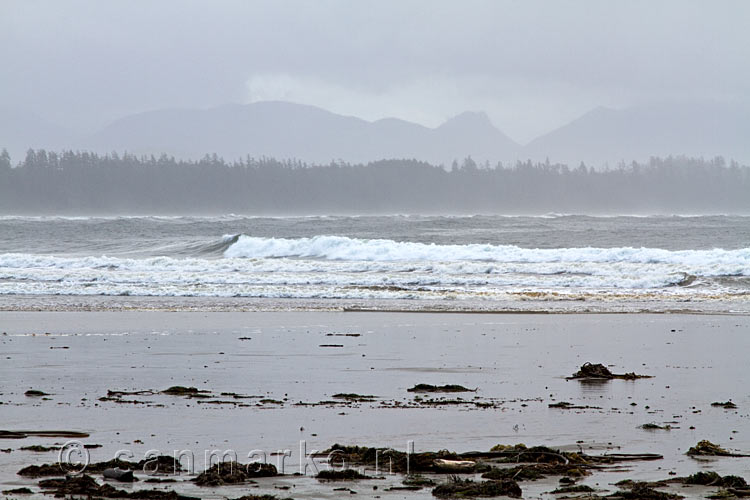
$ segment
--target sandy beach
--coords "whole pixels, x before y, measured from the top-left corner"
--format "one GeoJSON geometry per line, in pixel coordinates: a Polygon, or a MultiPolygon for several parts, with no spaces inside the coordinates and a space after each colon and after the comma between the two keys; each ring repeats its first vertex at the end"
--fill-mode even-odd
{"type": "MultiPolygon", "coordinates": [[[[658,314],[467,314],[324,312],[3,312],[0,317],[2,430],[68,430],[90,434],[82,442],[102,446],[88,450],[91,462],[109,460],[120,450],[130,451],[137,462],[151,449],[172,456],[176,449],[192,453],[192,471],[179,475],[177,483],[156,486],[203,498],[236,498],[248,493],[267,493],[298,498],[330,498],[341,494],[341,483],[322,483],[314,478],[312,469],[300,469],[311,450],[326,450],[335,443],[423,451],[485,452],[497,444],[540,445],[592,455],[615,453],[652,453],[664,456],[661,460],[628,462],[593,473],[579,481],[603,494],[618,489],[613,484],[626,478],[652,481],[708,470],[743,475],[748,458],[691,458],[684,452],[704,439],[738,452],[750,452],[745,357],[748,351],[750,320],[747,316],[658,314]],[[259,480],[257,485],[202,489],[188,480],[205,468],[206,450],[232,451],[245,463],[249,452],[264,452],[268,461],[279,465],[279,450],[288,450],[281,476],[259,480]],[[606,364],[613,372],[646,374],[654,378],[587,383],[565,379],[587,361],[606,364]],[[477,392],[453,394],[414,394],[407,390],[418,384],[458,384],[477,392]],[[173,386],[194,387],[210,395],[205,398],[187,398],[158,392],[173,386]],[[357,400],[336,398],[340,393],[374,397],[357,400]],[[640,427],[651,422],[671,430],[647,430],[640,427]],[[108,396],[108,391],[138,392],[142,395],[108,396]],[[711,406],[731,399],[737,409],[711,406]],[[41,397],[25,395],[29,389],[49,394],[41,397]],[[551,408],[564,401],[574,408],[551,408]]],[[[15,474],[29,464],[55,463],[63,438],[0,439],[0,468],[0,490],[28,487],[37,492],[36,480],[15,474]],[[18,448],[38,444],[53,448],[47,452],[24,451],[18,448]]],[[[430,497],[430,489],[383,491],[404,479],[401,474],[384,474],[383,478],[352,482],[342,485],[370,498],[430,497]]],[[[520,482],[524,498],[553,498],[559,476],[520,482]]],[[[717,488],[669,486],[685,497],[701,498],[717,488]]],[[[141,482],[127,488],[154,487],[141,482]]]]}

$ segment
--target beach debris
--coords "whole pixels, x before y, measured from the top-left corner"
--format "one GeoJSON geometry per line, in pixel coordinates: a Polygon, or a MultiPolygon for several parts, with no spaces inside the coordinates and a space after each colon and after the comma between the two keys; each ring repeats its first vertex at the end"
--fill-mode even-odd
{"type": "Polygon", "coordinates": [[[408,475],[403,479],[402,484],[406,486],[420,487],[433,486],[437,484],[433,479],[423,476],[419,474],[412,474],[408,475]]]}
{"type": "Polygon", "coordinates": [[[473,472],[477,464],[475,461],[467,460],[451,460],[438,458],[434,460],[435,467],[442,472],[473,472]]]}
{"type": "Polygon", "coordinates": [[[345,346],[342,344],[320,344],[319,347],[326,348],[342,348],[345,346]]]}
{"type": "Polygon", "coordinates": [[[727,488],[747,489],[748,485],[744,478],[739,476],[731,475],[722,476],[713,471],[701,471],[686,477],[673,479],[670,481],[678,482],[685,484],[711,486],[717,486],[727,488]]]}
{"type": "Polygon", "coordinates": [[[593,488],[587,485],[571,485],[567,486],[562,486],[556,489],[551,492],[553,494],[582,493],[590,493],[595,491],[593,488]]]}
{"type": "Polygon", "coordinates": [[[293,500],[290,498],[281,499],[274,495],[267,494],[255,495],[246,495],[232,500],[293,500]]]}
{"type": "Polygon", "coordinates": [[[750,489],[720,488],[716,493],[706,496],[706,498],[713,499],[734,499],[740,497],[746,497],[750,496],[750,489]]]}
{"type": "Polygon", "coordinates": [[[124,396],[147,395],[154,395],[158,392],[151,390],[124,391],[111,390],[107,390],[107,396],[113,398],[118,398],[124,396]]]}
{"type": "Polygon", "coordinates": [[[499,444],[492,447],[487,458],[498,458],[505,463],[544,463],[583,464],[587,463],[584,455],[572,452],[564,452],[543,446],[539,446],[527,447],[524,443],[519,443],[515,445],[507,445],[499,444]]]}
{"type": "Polygon", "coordinates": [[[109,468],[102,471],[102,474],[105,479],[111,479],[122,482],[134,482],[136,479],[133,474],[133,470],[114,468],[109,468]]]}
{"type": "Polygon", "coordinates": [[[713,407],[721,407],[727,409],[736,409],[737,405],[730,400],[729,401],[723,402],[714,402],[710,405],[713,407]]]}
{"type": "Polygon", "coordinates": [[[208,394],[211,392],[204,390],[200,390],[195,387],[176,386],[172,386],[162,391],[161,390],[162,394],[184,396],[189,396],[194,397],[198,396],[202,394],[208,394]]]}
{"type": "Polygon", "coordinates": [[[224,397],[231,397],[235,399],[249,399],[258,398],[262,396],[255,396],[242,394],[231,392],[221,392],[220,395],[224,397]]]}
{"type": "Polygon", "coordinates": [[[526,447],[523,443],[513,445],[496,445],[488,452],[467,452],[460,455],[463,459],[489,459],[503,463],[548,463],[553,464],[557,463],[578,465],[590,468],[596,464],[610,464],[622,462],[657,460],[663,459],[663,455],[649,453],[627,454],[617,453],[598,455],[588,455],[581,452],[570,452],[557,450],[542,446],[526,447]]]}
{"type": "Polygon", "coordinates": [[[246,464],[241,464],[232,460],[231,462],[220,462],[215,464],[197,476],[193,481],[200,486],[219,486],[227,484],[240,484],[248,482],[254,478],[263,477],[272,477],[278,475],[276,467],[271,464],[258,462],[246,464]]]}
{"type": "Polygon", "coordinates": [[[53,447],[55,446],[50,447],[39,445],[30,445],[32,446],[27,446],[21,447],[18,449],[23,451],[42,452],[46,452],[55,451],[59,449],[59,447],[53,447]]]}
{"type": "MultiPolygon", "coordinates": [[[[454,471],[443,469],[436,460],[460,461],[465,460],[461,455],[445,450],[434,452],[408,453],[388,448],[364,447],[335,444],[317,456],[328,457],[330,461],[342,461],[347,464],[372,466],[386,471],[401,473],[417,473],[422,472],[445,473],[454,471]]],[[[483,468],[476,464],[475,470],[483,468]]]]}
{"type": "Polygon", "coordinates": [[[646,430],[665,430],[669,431],[673,428],[670,424],[661,425],[654,423],[647,423],[642,425],[641,424],[640,428],[646,430]]]}
{"type": "Polygon", "coordinates": [[[365,475],[354,469],[349,468],[347,469],[328,469],[322,470],[316,475],[316,479],[327,481],[345,481],[365,479],[370,479],[370,477],[365,475]]]}
{"type": "Polygon", "coordinates": [[[505,479],[497,481],[475,481],[471,479],[463,479],[457,476],[450,476],[448,481],[435,487],[432,491],[432,495],[439,498],[491,497],[504,496],[508,496],[514,498],[520,498],[523,492],[517,482],[511,479],[505,479]]]}
{"type": "Polygon", "coordinates": [[[652,376],[644,375],[640,375],[633,372],[622,374],[613,374],[604,364],[595,364],[587,362],[581,366],[579,370],[571,376],[566,378],[568,380],[576,379],[605,380],[617,379],[632,380],[644,378],[652,378],[652,376]]]}
{"type": "Polygon", "coordinates": [[[561,401],[556,403],[551,403],[547,406],[550,408],[567,409],[601,409],[601,407],[590,406],[586,405],[578,405],[565,401],[561,401]]]}
{"type": "Polygon", "coordinates": [[[362,395],[354,393],[339,393],[331,396],[336,399],[343,399],[348,401],[357,402],[373,402],[376,398],[376,396],[370,395],[362,395]]]}
{"type": "Polygon", "coordinates": [[[199,500],[192,497],[183,496],[173,491],[157,490],[141,490],[127,491],[115,488],[108,484],[100,485],[92,476],[84,475],[68,476],[64,478],[48,479],[39,482],[39,486],[44,490],[51,490],[55,497],[82,496],[90,498],[128,498],[142,500],[199,500]]]}
{"type": "Polygon", "coordinates": [[[85,438],[90,437],[88,433],[72,431],[59,431],[55,430],[51,431],[17,430],[11,431],[7,430],[0,430],[0,439],[23,439],[30,436],[39,437],[56,437],[79,438],[85,438]]]}
{"type": "Polygon", "coordinates": [[[451,384],[439,386],[421,383],[407,389],[407,392],[428,393],[447,393],[470,392],[476,392],[476,389],[469,389],[461,385],[451,384]]]}
{"type": "Polygon", "coordinates": [[[15,495],[13,494],[28,495],[33,494],[32,490],[26,487],[21,487],[23,488],[19,488],[7,490],[3,490],[2,493],[5,495],[15,495]]]}
{"type": "Polygon", "coordinates": [[[690,456],[714,456],[737,457],[748,457],[749,455],[734,453],[727,450],[718,445],[706,440],[700,440],[695,446],[691,448],[685,453],[690,456]]]}
{"type": "Polygon", "coordinates": [[[47,396],[51,395],[47,393],[40,390],[36,390],[32,389],[31,390],[27,390],[24,394],[28,397],[37,397],[47,396]]]}
{"type": "Polygon", "coordinates": [[[641,482],[627,482],[627,485],[622,482],[617,484],[627,487],[623,490],[619,490],[605,498],[613,499],[634,500],[674,500],[684,498],[683,496],[677,494],[664,492],[656,490],[653,483],[641,482]]]}
{"type": "MultiPolygon", "coordinates": [[[[174,457],[166,455],[161,455],[135,462],[133,462],[117,459],[89,464],[86,468],[86,472],[93,473],[102,473],[107,469],[118,469],[125,470],[142,471],[147,474],[174,474],[185,471],[179,462],[174,457]]],[[[18,475],[26,477],[42,477],[59,476],[63,475],[67,472],[63,463],[55,463],[53,464],[31,465],[23,468],[17,472],[18,475]]]]}
{"type": "Polygon", "coordinates": [[[577,465],[557,463],[558,464],[540,463],[538,464],[530,464],[520,465],[513,467],[494,467],[490,470],[482,474],[482,478],[495,480],[510,479],[517,481],[533,481],[544,478],[548,476],[557,476],[580,477],[589,474],[582,465],[577,465]]]}

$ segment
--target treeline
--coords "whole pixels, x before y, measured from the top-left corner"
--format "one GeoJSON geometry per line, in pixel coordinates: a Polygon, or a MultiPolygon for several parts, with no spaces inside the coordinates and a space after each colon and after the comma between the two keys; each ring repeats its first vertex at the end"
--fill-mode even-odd
{"type": "Polygon", "coordinates": [[[572,168],[562,164],[519,162],[511,166],[477,165],[470,157],[446,169],[415,160],[384,160],[362,165],[339,163],[316,165],[265,158],[227,162],[213,155],[198,161],[180,161],[168,156],[100,155],[88,152],[30,150],[24,160],[13,167],[7,153],[0,154],[0,214],[206,214],[229,213],[258,214],[382,213],[510,213],[750,213],[750,168],[718,158],[709,160],[681,157],[653,158],[647,163],[622,164],[605,170],[595,170],[582,165],[572,168]]]}

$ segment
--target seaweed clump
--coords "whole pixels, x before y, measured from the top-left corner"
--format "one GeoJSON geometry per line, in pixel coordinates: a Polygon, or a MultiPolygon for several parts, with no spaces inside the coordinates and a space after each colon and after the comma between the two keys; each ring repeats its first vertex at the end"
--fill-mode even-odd
{"type": "Polygon", "coordinates": [[[532,481],[544,478],[551,475],[564,476],[580,477],[587,474],[585,470],[579,466],[570,464],[556,463],[552,464],[546,463],[540,463],[536,464],[526,464],[513,467],[496,467],[491,469],[483,474],[482,478],[495,480],[512,479],[518,481],[532,481]]]}
{"type": "Polygon", "coordinates": [[[631,482],[629,488],[624,490],[619,490],[612,494],[607,496],[607,498],[628,500],[674,500],[684,498],[683,496],[676,494],[659,491],[654,489],[652,485],[646,482],[631,482]]]}
{"type": "Polygon", "coordinates": [[[200,390],[195,387],[173,386],[162,391],[161,390],[162,394],[170,395],[185,396],[195,396],[201,394],[205,394],[209,392],[209,391],[200,390]]]}
{"type": "Polygon", "coordinates": [[[460,385],[450,384],[439,386],[420,383],[406,390],[407,392],[428,393],[448,393],[471,392],[476,392],[476,389],[470,389],[460,385]]]}
{"type": "Polygon", "coordinates": [[[181,495],[173,491],[153,490],[137,490],[130,492],[118,489],[108,484],[99,485],[95,479],[87,475],[82,475],[78,476],[70,476],[63,479],[49,479],[40,481],[39,486],[44,490],[51,490],[55,497],[62,498],[70,496],[84,496],[90,498],[100,497],[101,498],[128,498],[140,500],[198,500],[193,497],[189,497],[181,495]]]}
{"type": "Polygon", "coordinates": [[[462,479],[456,476],[451,476],[447,482],[439,485],[432,490],[433,496],[440,498],[488,497],[506,496],[519,499],[522,495],[522,491],[517,482],[511,479],[505,479],[498,481],[476,481],[469,479],[462,479]]]}
{"type": "MultiPolygon", "coordinates": [[[[138,462],[133,462],[117,459],[89,464],[86,468],[86,472],[91,473],[103,473],[105,469],[139,470],[149,474],[161,473],[170,474],[174,474],[184,471],[179,461],[172,456],[164,455],[160,455],[152,458],[142,460],[138,462]]],[[[52,464],[32,465],[23,468],[16,473],[25,477],[41,477],[60,476],[70,472],[63,463],[56,463],[52,464]]]]}
{"type": "Polygon", "coordinates": [[[721,407],[725,409],[736,409],[737,405],[730,400],[731,401],[721,402],[714,402],[710,405],[713,407],[721,407]]]}
{"type": "Polygon", "coordinates": [[[690,456],[717,456],[740,457],[747,456],[745,455],[733,453],[707,440],[701,440],[694,446],[685,453],[690,456]]]}
{"type": "Polygon", "coordinates": [[[197,476],[193,481],[200,486],[219,486],[227,484],[240,484],[248,482],[257,477],[272,477],[278,474],[276,467],[272,464],[255,462],[257,463],[243,464],[234,461],[230,462],[220,462],[215,464],[197,476]]]}
{"type": "Polygon", "coordinates": [[[587,362],[581,366],[579,370],[567,379],[592,379],[607,380],[616,379],[633,380],[643,378],[652,378],[651,376],[645,375],[640,375],[633,372],[622,374],[613,374],[604,364],[595,364],[587,362]]]}
{"type": "MultiPolygon", "coordinates": [[[[255,495],[251,494],[249,495],[245,495],[233,500],[280,500],[278,496],[267,494],[255,495]]],[[[285,500],[293,500],[290,498],[286,498],[285,500]]]]}
{"type": "Polygon", "coordinates": [[[326,469],[321,471],[316,475],[316,479],[328,481],[344,481],[364,479],[368,479],[370,477],[361,473],[355,469],[343,469],[339,470],[335,469],[326,469]]]}
{"type": "MultiPolygon", "coordinates": [[[[336,460],[347,465],[361,465],[374,467],[381,470],[389,470],[390,472],[403,473],[431,472],[435,473],[446,472],[446,468],[441,466],[439,460],[458,461],[463,461],[462,457],[455,453],[445,450],[434,452],[408,453],[388,448],[381,448],[358,446],[350,446],[335,444],[320,454],[327,455],[330,461],[336,460]]],[[[477,466],[467,471],[468,473],[476,470],[477,466]]]]}
{"type": "Polygon", "coordinates": [[[570,485],[568,486],[562,486],[552,491],[553,494],[574,493],[590,493],[595,491],[593,488],[587,485],[570,485]]]}
{"type": "Polygon", "coordinates": [[[403,485],[408,486],[420,487],[431,486],[435,486],[436,482],[432,479],[418,474],[408,475],[402,482],[403,485]]]}
{"type": "Polygon", "coordinates": [[[34,494],[32,490],[26,487],[21,487],[23,488],[19,488],[7,490],[3,490],[1,494],[8,495],[13,495],[17,494],[24,495],[29,495],[34,494]]]}
{"type": "Polygon", "coordinates": [[[544,446],[536,446],[528,447],[521,443],[514,445],[505,445],[499,444],[492,447],[490,451],[492,455],[498,457],[502,463],[545,463],[584,464],[588,463],[590,457],[573,452],[566,452],[554,449],[544,446]]]}
{"type": "Polygon", "coordinates": [[[713,471],[701,471],[679,480],[684,484],[712,486],[717,486],[727,488],[731,488],[746,489],[748,486],[744,478],[739,476],[731,475],[722,476],[713,471]]]}

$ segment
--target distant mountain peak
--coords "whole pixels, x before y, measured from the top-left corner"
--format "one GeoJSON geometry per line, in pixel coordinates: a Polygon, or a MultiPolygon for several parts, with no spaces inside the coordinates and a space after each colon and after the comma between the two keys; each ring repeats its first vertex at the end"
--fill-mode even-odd
{"type": "Polygon", "coordinates": [[[199,158],[206,154],[217,153],[228,159],[250,156],[259,157],[293,158],[312,163],[327,163],[334,159],[364,163],[385,158],[413,158],[437,164],[448,164],[454,159],[468,157],[494,162],[516,158],[519,147],[493,126],[485,112],[463,112],[435,129],[401,119],[387,118],[370,122],[356,117],[337,114],[315,106],[282,101],[262,101],[243,105],[228,105],[202,110],[183,110],[179,113],[154,111],[146,115],[132,115],[118,120],[90,138],[89,147],[99,151],[125,150],[149,154],[164,152],[185,158],[199,158]]]}
{"type": "Polygon", "coordinates": [[[462,127],[482,127],[495,129],[488,115],[482,111],[465,111],[445,121],[439,128],[462,127]]]}

